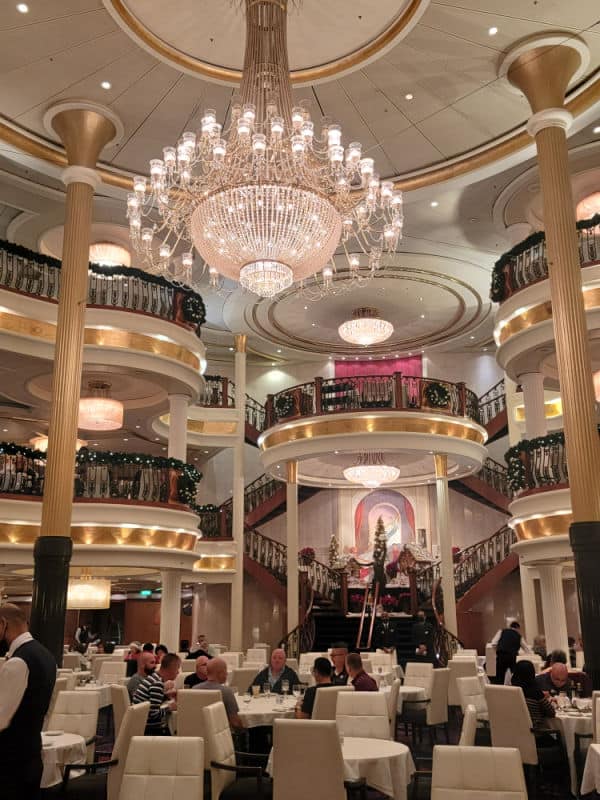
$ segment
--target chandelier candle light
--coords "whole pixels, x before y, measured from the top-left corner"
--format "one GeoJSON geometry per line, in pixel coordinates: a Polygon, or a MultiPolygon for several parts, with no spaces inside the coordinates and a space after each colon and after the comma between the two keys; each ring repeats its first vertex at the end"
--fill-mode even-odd
{"type": "Polygon", "coordinates": [[[376,488],[383,484],[393,483],[400,476],[400,471],[397,467],[389,466],[384,463],[382,452],[367,452],[360,453],[356,465],[343,470],[344,477],[348,482],[361,484],[367,488],[376,488]]]}
{"type": "Polygon", "coordinates": [[[128,194],[127,211],[133,245],[151,270],[190,282],[193,260],[192,243],[208,267],[212,287],[219,287],[222,276],[263,297],[271,297],[321,271],[321,278],[313,280],[315,300],[329,291],[336,277],[348,287],[368,281],[381,264],[382,252],[394,252],[401,237],[403,221],[402,195],[390,181],[379,181],[373,159],[363,154],[361,143],[353,142],[343,147],[341,126],[325,121],[319,134],[305,105],[292,107],[286,32],[287,0],[246,0],[246,44],[240,99],[233,102],[228,126],[224,130],[213,109],[204,110],[199,132],[185,131],[175,146],[163,148],[163,158],[150,161],[150,177],[135,176],[132,193],[128,194]],[[333,256],[341,246],[348,266],[336,274],[333,256]]]}
{"type": "Polygon", "coordinates": [[[338,333],[343,340],[351,344],[367,346],[383,342],[391,336],[394,330],[392,323],[379,317],[378,309],[367,307],[354,309],[352,313],[352,319],[346,321],[339,326],[338,333]]]}

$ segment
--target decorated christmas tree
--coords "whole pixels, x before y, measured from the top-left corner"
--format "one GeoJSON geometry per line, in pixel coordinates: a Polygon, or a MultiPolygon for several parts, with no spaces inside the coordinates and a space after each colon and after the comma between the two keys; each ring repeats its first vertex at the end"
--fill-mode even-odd
{"type": "Polygon", "coordinates": [[[335,568],[336,565],[339,559],[339,546],[337,537],[334,533],[331,537],[329,547],[329,568],[335,568]]]}
{"type": "Polygon", "coordinates": [[[373,563],[374,576],[373,580],[374,586],[379,583],[379,590],[382,595],[386,584],[385,563],[387,552],[387,537],[382,517],[378,517],[374,536],[373,563]]]}

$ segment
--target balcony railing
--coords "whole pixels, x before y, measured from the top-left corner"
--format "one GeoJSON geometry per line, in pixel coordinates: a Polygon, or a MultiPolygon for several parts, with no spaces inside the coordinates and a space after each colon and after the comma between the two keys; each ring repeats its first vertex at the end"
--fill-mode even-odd
{"type": "Polygon", "coordinates": [[[484,463],[481,470],[476,475],[476,477],[501,494],[509,498],[513,496],[508,477],[508,471],[506,467],[493,459],[487,458],[484,463]]]}
{"type": "Polygon", "coordinates": [[[271,427],[281,421],[307,416],[324,415],[341,412],[378,409],[432,411],[458,417],[464,415],[479,423],[479,402],[477,396],[462,383],[453,383],[439,379],[407,376],[397,373],[387,376],[359,376],[326,379],[318,377],[313,381],[298,385],[267,397],[266,410],[266,428],[271,427]]]}
{"type": "MultiPolygon", "coordinates": [[[[141,454],[110,453],[81,449],[76,457],[75,466],[74,499],[78,501],[112,501],[162,505],[181,504],[194,511],[196,491],[201,476],[193,466],[173,459],[154,457],[141,454]]],[[[46,454],[10,443],[1,443],[0,448],[0,494],[22,496],[43,496],[46,454]]]]}
{"type": "MultiPolygon", "coordinates": [[[[517,292],[526,287],[548,278],[548,267],[546,249],[545,235],[543,231],[535,233],[503,255],[494,265],[490,295],[492,301],[501,303],[517,292]]],[[[581,268],[600,263],[600,214],[590,219],[579,221],[577,225],[577,235],[581,268]]]]}
{"type": "Polygon", "coordinates": [[[543,489],[552,489],[567,485],[569,480],[563,431],[555,431],[547,435],[529,440],[522,440],[507,451],[505,458],[507,463],[508,479],[513,492],[518,495],[525,492],[543,489]]]}
{"type": "MultiPolygon", "coordinates": [[[[90,263],[89,273],[87,306],[106,308],[147,314],[182,325],[200,336],[201,325],[205,322],[205,309],[202,297],[187,287],[139,270],[125,267],[105,267],[90,263]]],[[[0,287],[47,301],[58,301],[60,286],[60,261],[0,240],[0,287]]]]}
{"type": "Polygon", "coordinates": [[[478,401],[480,418],[480,422],[484,426],[488,424],[504,410],[506,409],[506,396],[504,379],[502,379],[481,396],[478,401]]]}
{"type": "MultiPolygon", "coordinates": [[[[235,383],[227,377],[215,375],[204,375],[205,388],[198,404],[203,407],[216,408],[235,408],[235,383]]],[[[245,417],[246,423],[260,432],[264,431],[265,419],[265,406],[253,398],[245,394],[245,417]]]]}

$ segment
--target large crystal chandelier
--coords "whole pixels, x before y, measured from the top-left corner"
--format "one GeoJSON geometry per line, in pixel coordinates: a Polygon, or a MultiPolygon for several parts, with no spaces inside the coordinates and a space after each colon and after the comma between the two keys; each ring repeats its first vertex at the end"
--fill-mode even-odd
{"type": "Polygon", "coordinates": [[[88,385],[89,396],[82,397],[79,402],[78,428],[86,430],[107,431],[120,429],[123,425],[124,411],[123,403],[110,397],[111,384],[103,381],[90,381],[88,385]]]}
{"type": "Polygon", "coordinates": [[[383,484],[393,483],[400,476],[400,470],[396,467],[385,465],[382,452],[365,452],[359,454],[357,462],[355,465],[343,470],[344,478],[349,482],[361,484],[367,488],[376,488],[383,484]]]}
{"type": "Polygon", "coordinates": [[[368,307],[356,308],[352,313],[352,319],[343,322],[338,329],[338,333],[343,340],[351,344],[365,346],[377,344],[387,340],[395,330],[391,322],[380,318],[378,309],[368,307]]]}
{"type": "Polygon", "coordinates": [[[346,283],[361,283],[381,266],[382,253],[395,251],[403,229],[402,195],[390,181],[379,181],[373,159],[363,154],[361,144],[354,141],[343,147],[341,126],[325,122],[319,134],[305,106],[292,106],[286,35],[287,0],[246,0],[246,44],[240,100],[233,103],[226,129],[217,120],[215,110],[207,109],[203,114],[199,132],[185,131],[175,146],[164,147],[162,158],[150,161],[150,178],[135,176],[132,191],[128,196],[128,216],[133,246],[152,271],[190,281],[194,247],[207,265],[212,286],[219,286],[223,276],[240,283],[244,288],[263,297],[271,297],[299,281],[312,278],[328,291],[337,276],[346,283]],[[332,258],[339,246],[346,256],[347,268],[337,271],[332,258]]]}

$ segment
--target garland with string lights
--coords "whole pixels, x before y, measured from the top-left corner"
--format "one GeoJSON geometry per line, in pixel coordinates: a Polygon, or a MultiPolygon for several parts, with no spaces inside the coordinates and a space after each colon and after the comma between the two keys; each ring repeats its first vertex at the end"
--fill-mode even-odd
{"type": "Polygon", "coordinates": [[[440,408],[447,407],[450,402],[450,394],[446,386],[438,382],[429,382],[424,389],[424,396],[429,407],[440,408]]]}
{"type": "MultiPolygon", "coordinates": [[[[528,488],[526,470],[522,455],[540,449],[556,447],[564,447],[565,442],[564,437],[564,431],[558,430],[543,436],[527,440],[527,439],[522,440],[508,450],[505,455],[505,460],[507,464],[507,477],[510,488],[516,492],[528,488]]],[[[555,479],[539,477],[540,483],[550,484],[556,482],[555,479]]]]}
{"type": "Polygon", "coordinates": [[[22,456],[28,459],[41,460],[46,460],[46,453],[42,451],[37,450],[24,446],[13,443],[1,442],[0,445],[0,455],[13,455],[22,456]]]}

